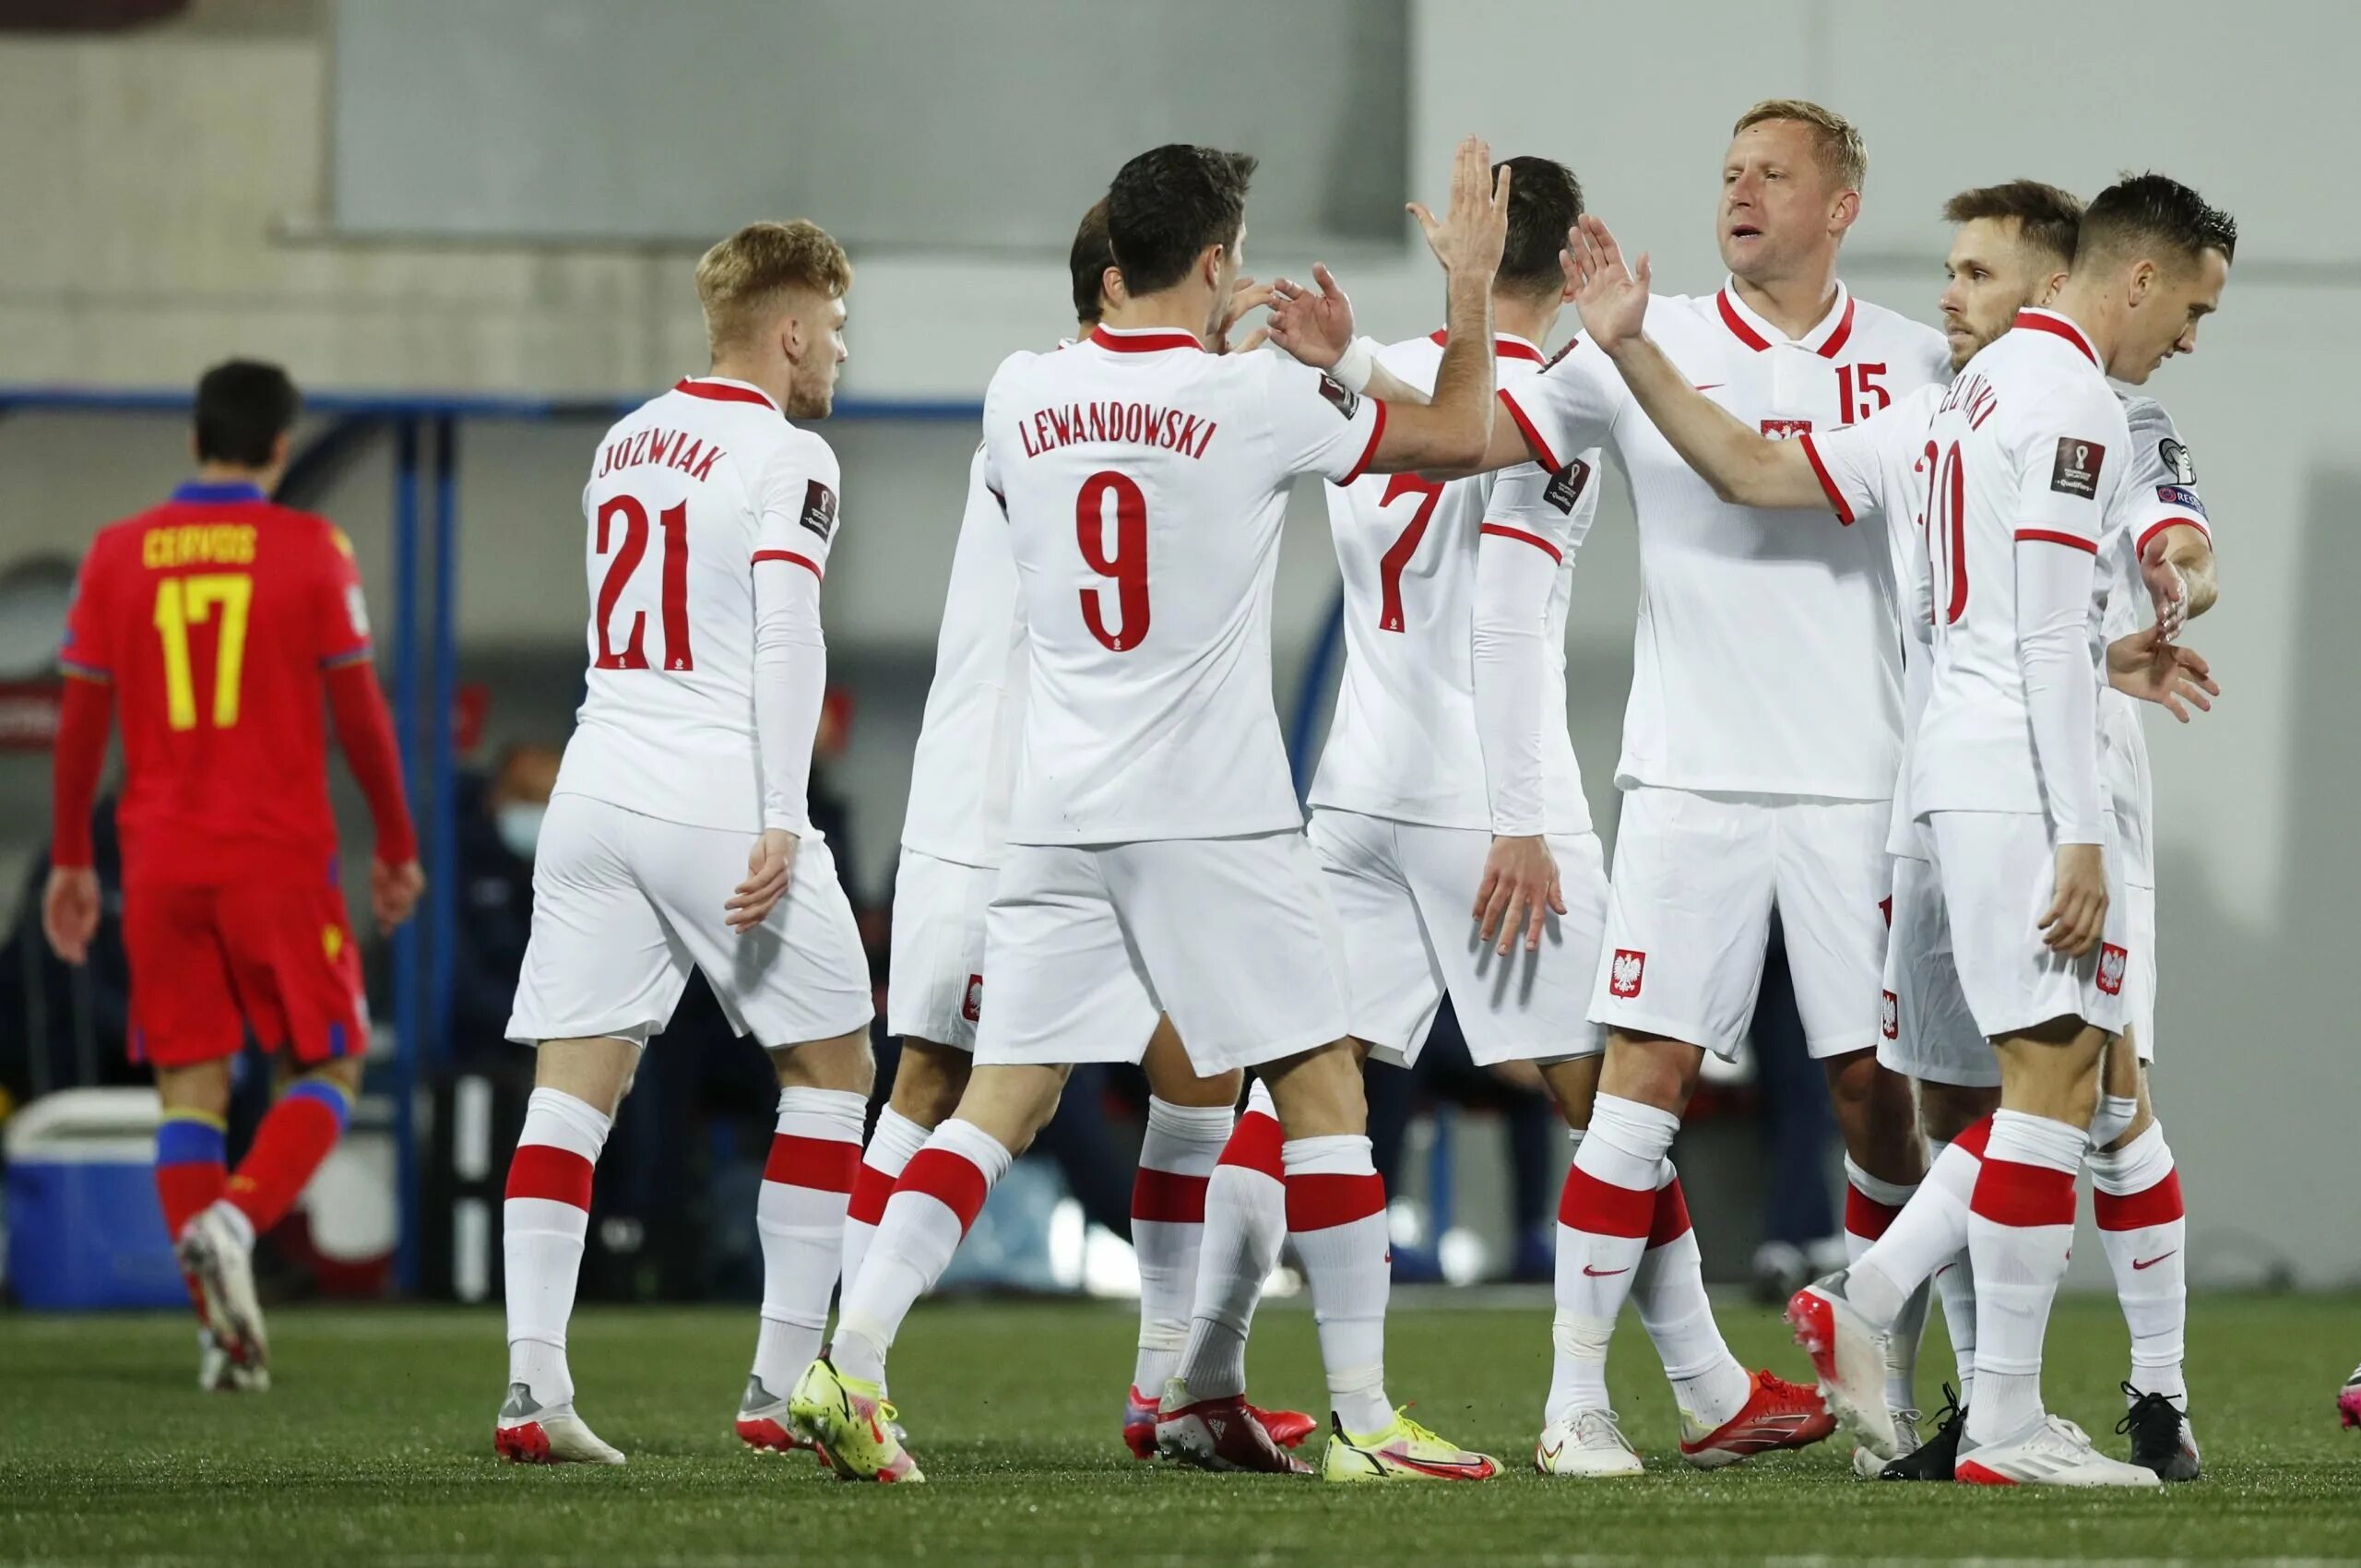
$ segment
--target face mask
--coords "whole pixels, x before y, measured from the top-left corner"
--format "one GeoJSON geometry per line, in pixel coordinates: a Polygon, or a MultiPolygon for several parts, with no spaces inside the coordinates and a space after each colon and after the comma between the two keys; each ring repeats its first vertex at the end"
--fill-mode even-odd
{"type": "Polygon", "coordinates": [[[527,802],[509,802],[500,806],[495,813],[495,826],[502,842],[517,858],[529,861],[534,857],[538,837],[547,808],[545,804],[527,802]]]}

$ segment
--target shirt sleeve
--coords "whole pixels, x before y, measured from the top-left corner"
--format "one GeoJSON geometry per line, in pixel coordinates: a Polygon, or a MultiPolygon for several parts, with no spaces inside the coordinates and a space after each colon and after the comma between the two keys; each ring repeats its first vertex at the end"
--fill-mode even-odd
{"type": "Polygon", "coordinates": [[[1274,350],[1252,355],[1263,375],[1269,422],[1282,474],[1316,474],[1342,485],[1359,477],[1374,456],[1386,422],[1386,407],[1382,400],[1350,391],[1326,374],[1299,363],[1274,350]]]}
{"type": "Polygon", "coordinates": [[[1823,432],[1805,432],[1797,438],[1839,521],[1849,526],[1865,516],[1882,515],[1892,527],[1910,523],[1908,496],[1895,494],[1891,480],[1896,466],[1891,458],[1894,449],[1924,433],[1927,411],[1913,400],[1888,406],[1866,421],[1823,432]]]}
{"type": "Polygon", "coordinates": [[[105,606],[109,573],[103,539],[89,552],[78,570],[59,657],[59,667],[65,674],[100,683],[110,683],[116,666],[105,606]]]}
{"type": "Polygon", "coordinates": [[[2125,410],[2131,438],[2129,483],[2130,487],[2129,535],[2134,560],[2141,558],[2155,534],[2175,526],[2192,526],[2211,540],[2210,520],[2195,483],[2193,461],[2169,414],[2157,401],[2143,398],[2129,402],[2125,410]]]}
{"type": "Polygon", "coordinates": [[[1603,445],[1629,394],[1619,373],[1594,340],[1580,335],[1543,373],[1498,390],[1501,411],[1514,422],[1543,470],[1560,472],[1582,451],[1603,445]]]}
{"type": "Polygon", "coordinates": [[[1548,613],[1552,591],[1572,539],[1572,517],[1591,472],[1581,461],[1554,473],[1524,464],[1501,475],[1485,507],[1479,540],[1471,652],[1474,698],[1493,832],[1510,837],[1544,832],[1543,718],[1548,686],[1548,613]]]}
{"type": "Polygon", "coordinates": [[[826,684],[826,655],[820,614],[820,589],[837,519],[838,468],[832,450],[819,438],[799,431],[766,465],[753,567],[755,626],[753,672],[754,719],[762,779],[763,827],[808,837],[812,831],[808,812],[809,773],[826,684]]]}
{"type": "Polygon", "coordinates": [[[2107,463],[2123,464],[2127,455],[2106,449],[2121,441],[2125,424],[2079,394],[2052,398],[2031,411],[2017,448],[2021,465],[2014,531],[2018,661],[2025,692],[2034,747],[2056,841],[2060,844],[2103,843],[2104,797],[2098,784],[2097,666],[2092,630],[2094,596],[2105,506],[2121,475],[2108,476],[2107,463]]]}
{"type": "Polygon", "coordinates": [[[322,668],[368,661],[373,656],[373,642],[363,588],[350,541],[341,529],[323,518],[321,525],[320,564],[314,575],[312,605],[314,649],[322,668]]]}

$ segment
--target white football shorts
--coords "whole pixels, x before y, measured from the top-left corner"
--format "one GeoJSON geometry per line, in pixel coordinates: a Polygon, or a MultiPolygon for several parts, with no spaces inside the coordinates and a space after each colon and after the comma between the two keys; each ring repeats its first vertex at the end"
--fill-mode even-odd
{"type": "Polygon", "coordinates": [[[1008,846],[987,918],[986,963],[992,991],[976,1036],[979,1064],[1057,1064],[1140,1061],[1161,1012],[1169,1016],[1201,1076],[1279,1061],[1344,1038],[1349,1028],[1342,943],[1313,853],[1300,830],[1227,838],[1153,840],[1102,846],[1008,846]]]}
{"type": "Polygon", "coordinates": [[[2131,968],[2127,905],[2113,843],[2104,848],[2111,897],[2100,947],[2079,960],[2052,952],[2043,943],[2038,924],[2055,896],[2055,858],[2047,817],[2039,813],[1939,811],[1928,816],[1961,986],[1980,1033],[1998,1039],[2061,1016],[2075,1016],[2111,1033],[2120,1032],[2126,1018],[2126,983],[2131,968]]]}
{"type": "Polygon", "coordinates": [[[1975,1022],[1961,989],[1941,890],[1931,861],[1898,855],[1892,861],[1892,921],[1888,935],[1879,1059],[1887,1068],[1915,1079],[1970,1087],[1997,1087],[2001,1083],[1997,1055],[1975,1022]]]}
{"type": "Polygon", "coordinates": [[[1888,895],[1890,802],[1696,792],[1640,785],[1626,790],[1616,845],[1606,933],[1589,1016],[1602,1025],[1687,1041],[1728,1059],[1747,1034],[1757,998],[1774,908],[1782,921],[1787,959],[1810,1056],[1817,1059],[1872,1049],[1881,1035],[1878,1007],[1886,937],[1881,905],[1888,895]]]}
{"type": "Polygon", "coordinates": [[[2129,959],[2123,991],[2126,1029],[2132,1034],[2137,1058],[2145,1064],[2155,1061],[2155,1027],[2159,968],[2157,947],[2156,896],[2154,887],[2126,884],[2121,890],[2128,934],[2129,959]]]}
{"type": "Polygon", "coordinates": [[[1343,931],[1353,1036],[1371,1047],[1371,1058],[1404,1066],[1417,1061],[1445,994],[1450,995],[1472,1059],[1481,1066],[1512,1060],[1550,1062],[1600,1051],[1604,1034],[1586,1016],[1605,922],[1608,888],[1602,849],[1595,833],[1549,837],[1568,913],[1548,917],[1539,951],[1526,952],[1522,928],[1510,957],[1481,939],[1472,912],[1493,837],[1489,831],[1405,823],[1323,807],[1313,812],[1307,835],[1321,861],[1330,899],[1343,931]]]}
{"type": "Polygon", "coordinates": [[[898,861],[892,917],[887,1005],[887,1032],[973,1051],[982,994],[986,914],[998,875],[997,869],[952,861],[904,847],[898,861]]]}
{"type": "Polygon", "coordinates": [[[693,967],[704,972],[733,1028],[771,1048],[831,1039],[864,1029],[874,1015],[865,953],[826,842],[808,837],[798,848],[789,891],[761,927],[742,936],[725,924],[723,903],[744,878],[755,835],[670,823],[575,793],[553,797],[540,835],[534,868],[533,922],[507,1033],[519,1041],[607,1037],[644,1043],[669,1022],[693,967]]]}

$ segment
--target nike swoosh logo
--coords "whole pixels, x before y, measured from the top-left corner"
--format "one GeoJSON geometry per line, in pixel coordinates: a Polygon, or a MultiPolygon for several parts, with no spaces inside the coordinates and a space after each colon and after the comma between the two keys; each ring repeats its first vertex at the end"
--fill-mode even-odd
{"type": "Polygon", "coordinates": [[[2142,1271],[2176,1254],[2177,1248],[2158,1256],[2142,1261],[2135,1259],[2132,1266],[2137,1271],[2142,1271]]]}
{"type": "Polygon", "coordinates": [[[1699,384],[1695,386],[1695,390],[1702,392],[1721,388],[1726,384],[1699,384]]]}
{"type": "Polygon", "coordinates": [[[1631,1271],[1629,1266],[1616,1270],[1603,1271],[1598,1270],[1585,1264],[1583,1270],[1584,1276],[1594,1277],[1608,1277],[1631,1271]]]}
{"type": "Polygon", "coordinates": [[[1391,1456],[1396,1465],[1442,1479],[1487,1479],[1492,1472],[1489,1461],[1436,1462],[1420,1460],[1407,1455],[1396,1454],[1391,1456]]]}

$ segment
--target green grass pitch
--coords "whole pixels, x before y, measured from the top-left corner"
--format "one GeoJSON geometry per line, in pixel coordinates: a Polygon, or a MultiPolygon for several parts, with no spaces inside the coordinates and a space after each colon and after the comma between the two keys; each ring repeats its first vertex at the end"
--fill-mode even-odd
{"type": "MultiPolygon", "coordinates": [[[[1526,1467],[1548,1368],[1547,1299],[1508,1308],[1404,1294],[1391,1325],[1392,1391],[1432,1426],[1509,1462],[1494,1483],[1334,1489],[1311,1480],[1209,1476],[1131,1461],[1116,1435],[1135,1322],[1116,1304],[942,1305],[920,1310],[896,1349],[896,1389],[931,1485],[862,1488],[830,1481],[808,1457],[759,1458],[740,1451],[729,1426],[753,1339],[753,1310],[586,1310],[573,1328],[572,1353],[586,1416],[632,1457],[623,1470],[504,1468],[489,1450],[504,1366],[499,1317],[482,1310],[287,1311],[275,1320],[276,1391],[262,1398],[200,1395],[193,1389],[193,1333],[182,1318],[0,1318],[0,1562],[53,1563],[566,1565],[683,1564],[1189,1564],[1515,1565],[1789,1560],[1853,1565],[1938,1560],[2317,1560],[2361,1554],[2361,1434],[2337,1431],[2332,1391],[2361,1350],[2361,1312],[2353,1299],[2201,1298],[2189,1328],[2207,1479],[2164,1492],[2099,1496],[1859,1483],[1834,1443],[1707,1476],[1679,1464],[1670,1400],[1636,1329],[1615,1342],[1615,1390],[1651,1474],[1621,1482],[1543,1481],[1526,1467]]],[[[2124,1333],[2111,1301],[2066,1301],[2049,1341],[2049,1401],[2116,1448],[2124,1333]]],[[[1321,1386],[1309,1313],[1291,1302],[1267,1310],[1252,1351],[1258,1399],[1318,1408],[1321,1386]]],[[[1799,1376],[1804,1363],[1769,1311],[1726,1304],[1722,1319],[1740,1357],[1799,1376]]],[[[1928,1396],[1951,1363],[1935,1329],[1923,1365],[1928,1396]]]]}

